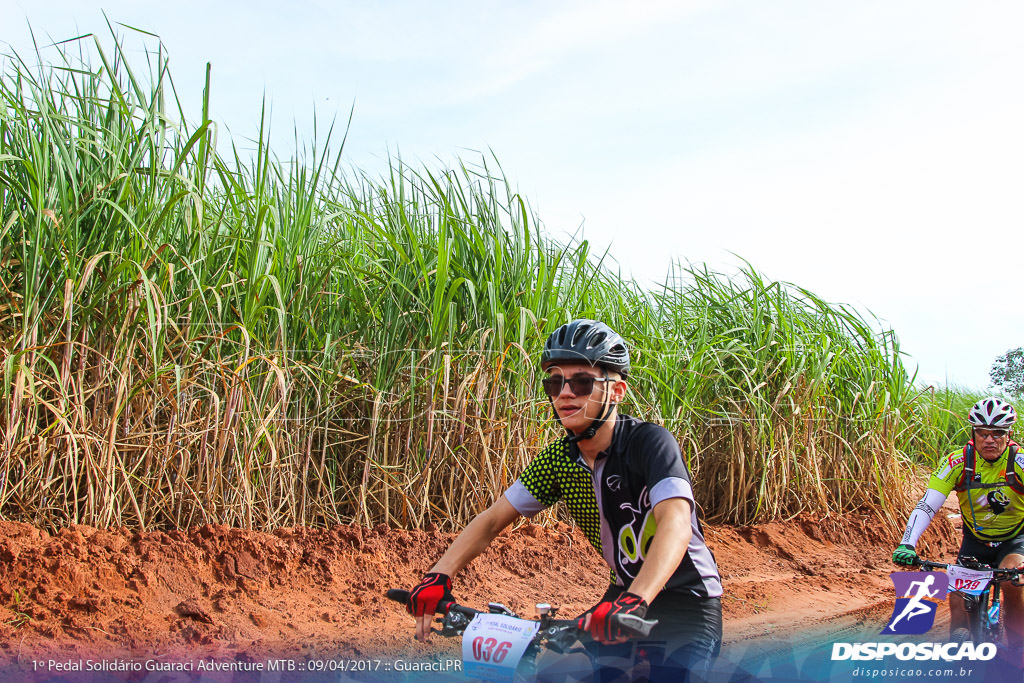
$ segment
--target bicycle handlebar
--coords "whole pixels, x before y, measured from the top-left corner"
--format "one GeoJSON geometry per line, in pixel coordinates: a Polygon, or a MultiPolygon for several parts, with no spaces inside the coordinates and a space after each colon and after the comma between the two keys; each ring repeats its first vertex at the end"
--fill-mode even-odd
{"type": "Polygon", "coordinates": [[[975,570],[993,572],[993,581],[1016,581],[1024,575],[1024,568],[1001,568],[984,565],[976,561],[971,562],[969,557],[962,563],[939,563],[919,558],[915,558],[912,566],[932,569],[943,570],[947,570],[951,567],[958,567],[975,570]]]}
{"type": "MultiPolygon", "coordinates": [[[[610,617],[613,624],[632,637],[647,637],[653,627],[657,625],[658,621],[645,619],[634,615],[627,615],[615,614],[610,617]]],[[[446,609],[442,610],[441,603],[435,613],[444,614],[451,611],[461,614],[471,620],[474,616],[485,612],[453,603],[448,604],[446,609]]],[[[565,629],[573,629],[580,635],[587,633],[576,627],[577,619],[560,620],[551,619],[547,621],[548,626],[565,629]]],[[[402,589],[390,589],[385,593],[388,599],[404,605],[408,603],[410,591],[402,589]]]]}

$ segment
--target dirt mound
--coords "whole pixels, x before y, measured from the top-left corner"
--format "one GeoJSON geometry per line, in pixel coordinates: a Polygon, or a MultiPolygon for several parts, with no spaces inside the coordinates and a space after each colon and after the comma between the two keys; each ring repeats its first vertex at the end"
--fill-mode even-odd
{"type": "MultiPolygon", "coordinates": [[[[221,661],[253,661],[276,657],[428,656],[438,652],[455,652],[459,643],[435,637],[428,645],[412,641],[412,619],[383,595],[389,587],[411,587],[450,543],[454,535],[437,532],[337,526],[329,529],[285,528],[267,534],[207,524],[187,531],[149,532],[72,526],[52,535],[26,524],[0,521],[0,671],[29,671],[35,661],[88,657],[117,659],[208,657],[221,661]]],[[[891,599],[889,558],[899,531],[864,513],[829,519],[802,518],[754,527],[709,527],[707,540],[719,563],[726,591],[724,602],[727,641],[747,638],[782,628],[792,629],[891,599]]],[[[564,523],[550,529],[528,524],[501,536],[487,552],[455,579],[455,594],[461,603],[481,607],[489,600],[501,601],[519,613],[532,617],[535,602],[550,602],[560,606],[562,615],[576,615],[591,606],[608,582],[608,570],[578,530],[564,523]]],[[[929,556],[947,556],[955,551],[953,525],[940,514],[922,547],[929,556]]]]}

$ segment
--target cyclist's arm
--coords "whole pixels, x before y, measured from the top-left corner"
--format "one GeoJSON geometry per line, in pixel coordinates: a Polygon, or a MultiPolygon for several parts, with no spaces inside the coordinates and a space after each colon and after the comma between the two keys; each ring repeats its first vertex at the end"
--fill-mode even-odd
{"type": "Polygon", "coordinates": [[[924,531],[930,524],[937,511],[943,504],[962,474],[963,468],[963,458],[954,453],[949,455],[931,475],[926,491],[909,516],[906,528],[901,543],[909,546],[916,547],[917,542],[924,531]]]}
{"type": "Polygon", "coordinates": [[[915,548],[921,535],[929,525],[937,511],[944,503],[948,494],[943,494],[939,490],[928,488],[909,516],[907,524],[901,543],[915,548]]]}
{"type": "Polygon", "coordinates": [[[554,482],[550,477],[538,477],[536,473],[545,469],[545,457],[550,457],[550,449],[545,449],[526,469],[521,477],[498,499],[486,510],[471,521],[431,570],[453,576],[487,548],[496,536],[521,516],[531,517],[556,501],[558,496],[554,482]],[[532,489],[523,484],[526,479],[533,483],[532,489]],[[538,495],[545,500],[539,500],[538,495]]]}
{"type": "Polygon", "coordinates": [[[473,519],[459,535],[430,571],[437,572],[453,576],[484,551],[497,536],[520,516],[520,512],[513,507],[506,496],[502,495],[499,499],[483,512],[473,519]]]}
{"type": "Polygon", "coordinates": [[[673,497],[658,502],[652,510],[657,524],[655,533],[640,570],[628,589],[650,603],[660,592],[681,562],[688,548],[692,535],[692,504],[687,498],[673,497]]]}
{"type": "MultiPolygon", "coordinates": [[[[486,510],[472,520],[458,536],[441,558],[429,571],[442,573],[452,577],[486,549],[496,536],[521,515],[504,495],[486,510]]],[[[416,639],[424,642],[428,639],[433,615],[416,616],[416,639]]]]}

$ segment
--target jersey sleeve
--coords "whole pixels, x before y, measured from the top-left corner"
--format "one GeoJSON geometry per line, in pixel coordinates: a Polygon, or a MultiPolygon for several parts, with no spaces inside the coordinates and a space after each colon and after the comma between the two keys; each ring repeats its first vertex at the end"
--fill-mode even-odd
{"type": "Polygon", "coordinates": [[[505,492],[505,497],[516,510],[522,515],[528,518],[531,518],[538,513],[549,507],[541,502],[531,494],[521,481],[517,479],[505,492]]]}
{"type": "Polygon", "coordinates": [[[670,432],[662,427],[651,424],[645,424],[636,437],[636,454],[640,458],[647,483],[652,507],[669,498],[685,498],[695,507],[694,496],[690,476],[684,462],[677,442],[670,432]]]}
{"type": "Polygon", "coordinates": [[[952,453],[942,458],[938,466],[933,472],[929,480],[928,488],[936,491],[945,496],[949,495],[959,482],[963,475],[964,463],[964,455],[962,451],[952,453]]]}
{"type": "Polygon", "coordinates": [[[568,452],[568,444],[563,438],[544,448],[530,463],[517,480],[505,492],[506,497],[516,510],[525,516],[530,517],[558,502],[563,496],[557,477],[556,458],[566,457],[568,452]]]}

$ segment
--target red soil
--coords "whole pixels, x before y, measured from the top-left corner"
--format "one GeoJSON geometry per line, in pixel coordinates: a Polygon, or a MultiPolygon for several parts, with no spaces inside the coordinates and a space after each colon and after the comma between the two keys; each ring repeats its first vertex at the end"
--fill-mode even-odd
{"type": "MultiPolygon", "coordinates": [[[[45,680],[31,673],[48,661],[209,658],[219,661],[264,661],[274,657],[305,660],[328,657],[424,657],[456,651],[459,643],[436,636],[427,644],[413,642],[413,621],[400,606],[383,598],[388,587],[411,587],[454,538],[449,533],[341,526],[328,529],[284,528],[269,534],[209,525],[185,531],[143,532],[75,526],[51,535],[27,524],[0,521],[0,676],[45,680]]],[[[853,514],[838,518],[805,518],[750,527],[711,527],[706,537],[719,563],[726,591],[724,604],[726,642],[812,627],[842,615],[892,601],[890,556],[900,531],[867,515],[853,514]]],[[[608,581],[607,569],[577,529],[561,523],[550,529],[529,524],[501,536],[489,550],[454,580],[458,602],[482,608],[489,600],[499,601],[525,616],[533,616],[535,602],[554,602],[565,616],[578,614],[592,605],[608,581]]],[[[947,557],[955,552],[953,524],[940,514],[919,549],[929,557],[947,557]]],[[[145,672],[124,679],[147,680],[145,672]]]]}

